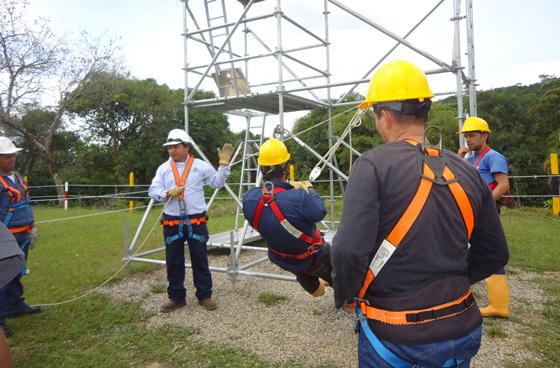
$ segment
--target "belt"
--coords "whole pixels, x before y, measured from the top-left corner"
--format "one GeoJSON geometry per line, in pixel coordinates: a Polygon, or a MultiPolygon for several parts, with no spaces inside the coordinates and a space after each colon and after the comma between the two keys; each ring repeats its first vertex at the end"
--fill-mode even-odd
{"type": "Polygon", "coordinates": [[[12,234],[15,234],[25,232],[31,234],[33,226],[31,225],[25,225],[27,226],[15,227],[10,227],[9,230],[12,234]]]}
{"type": "MultiPolygon", "coordinates": [[[[187,224],[187,220],[191,223],[189,224],[198,225],[209,222],[206,216],[204,216],[199,218],[194,218],[183,220],[183,224],[187,224]]],[[[178,226],[180,222],[179,218],[178,220],[162,220],[161,223],[164,226],[178,226]]]]}
{"type": "Polygon", "coordinates": [[[424,323],[453,316],[462,313],[472,306],[476,302],[470,290],[459,298],[447,303],[441,304],[431,308],[407,311],[389,311],[372,307],[368,304],[367,300],[359,300],[361,312],[369,319],[375,320],[386,324],[397,325],[424,323]]]}

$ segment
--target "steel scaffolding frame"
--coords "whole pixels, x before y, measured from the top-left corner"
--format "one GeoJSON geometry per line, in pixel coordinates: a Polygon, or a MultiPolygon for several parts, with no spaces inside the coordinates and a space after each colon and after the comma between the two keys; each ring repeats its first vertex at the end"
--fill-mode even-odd
{"type": "MultiPolygon", "coordinates": [[[[286,15],[282,9],[282,1],[287,2],[296,0],[237,0],[245,7],[235,22],[228,22],[226,1],[233,4],[233,0],[203,0],[207,27],[201,27],[197,11],[190,6],[195,0],[181,0],[183,7],[184,82],[185,88],[184,100],[185,130],[189,132],[189,109],[194,107],[246,118],[246,132],[250,131],[252,117],[277,114],[279,124],[275,131],[280,138],[290,138],[320,160],[324,157],[284,127],[285,112],[309,110],[319,108],[327,109],[329,147],[333,146],[334,137],[331,119],[333,108],[357,104],[343,101],[360,85],[369,82],[369,76],[400,44],[436,64],[437,68],[425,71],[427,75],[446,73],[455,74],[456,90],[452,92],[435,93],[435,96],[457,94],[457,125],[461,130],[465,115],[463,101],[464,90],[469,97],[470,116],[476,116],[476,87],[474,53],[474,38],[472,0],[465,0],[465,14],[461,16],[461,0],[453,0],[453,14],[451,20],[454,26],[452,60],[449,64],[406,40],[445,0],[437,0],[435,5],[407,32],[401,37],[337,0],[315,0],[311,3],[322,5],[323,23],[322,36],[286,15]],[[397,42],[360,78],[344,82],[331,83],[330,37],[329,20],[330,4],[397,42]],[[273,59],[276,65],[276,73],[270,79],[253,84],[249,83],[253,68],[250,64],[268,58],[273,59]],[[258,22],[274,22],[276,27],[276,44],[274,49],[248,26],[258,22]],[[284,44],[283,31],[285,24],[295,27],[309,42],[303,46],[286,48],[284,44]],[[203,45],[209,52],[207,62],[191,66],[190,47],[195,44],[203,45]],[[299,51],[322,49],[324,53],[324,69],[298,56],[299,51]],[[195,99],[203,84],[210,80],[218,85],[216,97],[205,99],[195,99]],[[468,74],[464,73],[461,58],[461,19],[466,23],[467,64],[468,74]],[[253,14],[253,5],[258,2],[271,3],[276,3],[273,13],[253,14]],[[332,100],[331,91],[333,87],[349,86],[349,90],[336,100],[332,100]],[[249,36],[266,52],[257,53],[249,49],[249,36]],[[241,33],[242,52],[235,50],[235,37],[241,33]],[[289,63],[311,74],[300,77],[289,63]],[[326,90],[326,101],[316,94],[315,90],[326,90]],[[321,84],[309,85],[305,82],[321,79],[321,84]],[[263,92],[263,88],[274,86],[276,90],[263,92]],[[300,91],[310,96],[301,96],[300,91]],[[195,77],[192,85],[191,78],[195,77]]],[[[261,238],[246,221],[241,229],[236,219],[236,226],[232,231],[211,235],[208,245],[230,249],[229,267],[210,267],[211,271],[227,273],[231,276],[244,275],[289,280],[296,280],[291,276],[246,270],[264,261],[266,257],[243,264],[239,263],[242,250],[266,251],[266,248],[246,245],[261,238]]],[[[327,227],[326,237],[329,241],[334,235],[336,224],[334,217],[334,180],[347,180],[347,176],[339,170],[336,159],[333,155],[325,164],[329,167],[329,189],[330,219],[322,223],[327,227]]],[[[143,226],[153,205],[152,199],[130,245],[125,247],[125,260],[157,264],[166,264],[161,260],[148,258],[148,256],[164,251],[165,247],[134,254],[134,250],[143,226]]],[[[237,149],[232,163],[240,152],[243,170],[250,166],[248,161],[255,152],[249,148],[247,134],[245,140],[237,149]]],[[[241,187],[237,196],[227,184],[223,187],[237,204],[239,213],[244,177],[248,173],[242,172],[240,183],[241,187]]],[[[210,162],[194,142],[193,148],[203,160],[210,162]]],[[[341,139],[342,144],[354,154],[361,154],[341,139]]],[[[262,178],[258,174],[253,186],[259,186],[262,178]]],[[[217,189],[208,204],[209,209],[218,191],[217,189]]],[[[261,128],[264,133],[264,119],[261,128]]],[[[461,136],[460,145],[464,143],[461,136]]]]}

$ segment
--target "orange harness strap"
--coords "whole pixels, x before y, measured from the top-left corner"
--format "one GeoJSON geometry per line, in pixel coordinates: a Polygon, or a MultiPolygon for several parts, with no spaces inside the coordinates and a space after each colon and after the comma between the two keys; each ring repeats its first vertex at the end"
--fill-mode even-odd
{"type": "MultiPolygon", "coordinates": [[[[189,157],[186,164],[183,172],[181,176],[179,176],[178,170],[176,165],[172,158],[171,160],[170,158],[170,163],[173,173],[176,185],[179,186],[184,186],[186,182],[186,180],[191,168],[194,161],[194,159],[193,155],[189,155],[189,157]]],[[[183,200],[184,198],[184,192],[183,192],[177,196],[179,200],[183,200]]]]}
{"type": "MultiPolygon", "coordinates": [[[[207,223],[208,221],[206,216],[202,216],[204,217],[196,218],[192,218],[190,219],[190,223],[194,225],[199,225],[203,223],[207,223]]],[[[180,220],[176,219],[178,220],[162,220],[161,223],[164,226],[178,226],[180,222],[180,220]]],[[[187,220],[183,220],[183,224],[187,224],[187,220]]]]}
{"type": "MultiPolygon", "coordinates": [[[[0,177],[0,182],[6,189],[11,202],[18,202],[22,200],[22,195],[21,191],[16,188],[16,187],[9,185],[5,179],[1,176],[0,177]]],[[[22,181],[20,179],[20,184],[21,184],[25,191],[27,187],[23,185],[22,181]]]]}
{"type": "MultiPolygon", "coordinates": [[[[382,242],[371,262],[358,295],[358,301],[361,311],[367,318],[390,324],[403,324],[424,323],[437,319],[449,317],[460,313],[470,306],[475,301],[470,291],[460,298],[450,302],[426,309],[414,311],[387,311],[369,306],[364,297],[369,287],[400,244],[420,214],[428,198],[431,191],[435,174],[428,164],[424,161],[423,172],[417,191],[408,207],[386,238],[382,242]],[[413,316],[422,315],[420,320],[413,316]]],[[[469,240],[474,224],[474,216],[471,204],[464,190],[459,183],[455,180],[455,176],[446,165],[442,174],[457,204],[465,225],[467,236],[469,240]]],[[[437,157],[441,156],[439,150],[426,149],[428,156],[437,157]]],[[[409,144],[416,145],[415,141],[409,144]]]]}
{"type": "Polygon", "coordinates": [[[413,324],[427,323],[438,319],[451,317],[460,313],[474,303],[474,298],[470,290],[462,296],[452,301],[429,308],[417,310],[401,311],[389,311],[372,307],[364,303],[360,303],[360,308],[362,312],[367,318],[383,322],[384,323],[396,325],[413,324]]]}
{"type": "MultiPolygon", "coordinates": [[[[394,252],[413,224],[420,213],[429,195],[433,183],[422,177],[417,191],[412,201],[395,226],[381,245],[374,257],[369,267],[362,287],[359,292],[358,297],[362,299],[367,290],[379,272],[394,252]]],[[[424,164],[424,174],[433,179],[434,174],[427,164],[424,164]]]]}
{"type": "MultiPolygon", "coordinates": [[[[474,215],[472,207],[468,198],[463,188],[457,181],[452,181],[454,182],[449,183],[448,186],[458,206],[464,222],[466,229],[467,235],[467,239],[470,239],[471,235],[474,225],[474,215]]],[[[449,182],[453,180],[455,179],[455,176],[448,167],[445,167],[443,173],[444,178],[449,182]]]]}
{"type": "Polygon", "coordinates": [[[17,227],[13,227],[9,228],[9,231],[13,234],[21,233],[22,232],[26,232],[30,234],[32,233],[32,227],[31,225],[27,225],[25,226],[17,227]]]}

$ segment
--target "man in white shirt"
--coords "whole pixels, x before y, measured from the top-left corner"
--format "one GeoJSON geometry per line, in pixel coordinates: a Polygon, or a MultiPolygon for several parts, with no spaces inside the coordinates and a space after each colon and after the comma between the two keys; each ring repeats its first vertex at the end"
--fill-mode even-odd
{"type": "Polygon", "coordinates": [[[220,167],[217,171],[211,165],[200,159],[194,158],[190,151],[190,138],[184,130],[174,129],[169,132],[167,142],[162,145],[167,147],[170,159],[158,167],[149,190],[149,196],[157,201],[165,203],[162,218],[163,229],[166,251],[166,261],[168,285],[167,289],[169,301],[161,306],[160,311],[165,312],[170,312],[186,305],[186,290],[184,286],[185,270],[184,243],[188,243],[198,304],[208,310],[214,310],[218,307],[212,299],[212,280],[207,258],[206,245],[208,238],[206,207],[203,186],[207,185],[216,188],[222,187],[230,173],[229,165],[232,153],[232,145],[228,143],[224,144],[223,148],[218,150],[220,167]]]}

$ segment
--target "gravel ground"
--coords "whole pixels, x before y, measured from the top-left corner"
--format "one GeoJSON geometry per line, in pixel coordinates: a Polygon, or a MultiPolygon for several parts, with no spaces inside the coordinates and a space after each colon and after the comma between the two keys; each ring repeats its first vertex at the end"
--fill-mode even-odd
{"type": "MultiPolygon", "coordinates": [[[[193,290],[191,272],[187,269],[187,306],[172,313],[159,313],[159,306],[167,300],[166,293],[153,293],[152,288],[161,289],[165,282],[165,271],[163,268],[148,274],[135,275],[101,291],[116,301],[137,302],[145,309],[156,313],[149,322],[149,327],[157,327],[167,324],[178,326],[189,326],[197,328],[199,332],[192,337],[201,341],[214,342],[248,350],[260,355],[267,360],[275,362],[296,361],[309,368],[329,363],[341,367],[357,367],[356,338],[353,332],[353,323],[341,312],[334,309],[332,289],[328,288],[324,298],[314,298],[307,294],[294,282],[240,276],[235,280],[223,273],[213,273],[214,297],[219,306],[218,310],[209,313],[197,305],[193,290]],[[266,306],[257,300],[263,291],[284,296],[288,298],[272,306],[266,306]]],[[[512,318],[496,320],[486,325],[481,349],[471,365],[475,368],[505,367],[508,362],[521,363],[539,361],[539,356],[528,349],[531,340],[530,327],[542,322],[541,305],[544,295],[532,280],[539,274],[511,270],[509,276],[512,299],[512,318]],[[491,332],[500,337],[490,337],[491,332]]],[[[480,283],[473,288],[479,305],[485,305],[485,283],[480,283]]],[[[227,261],[227,256],[210,255],[210,265],[223,267],[227,261]]],[[[266,262],[251,270],[281,273],[283,271],[266,262]]],[[[243,252],[241,263],[261,257],[263,253],[243,252]]]]}

